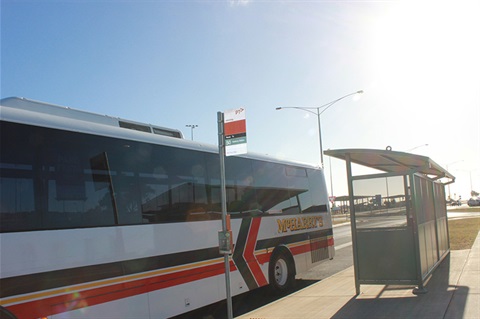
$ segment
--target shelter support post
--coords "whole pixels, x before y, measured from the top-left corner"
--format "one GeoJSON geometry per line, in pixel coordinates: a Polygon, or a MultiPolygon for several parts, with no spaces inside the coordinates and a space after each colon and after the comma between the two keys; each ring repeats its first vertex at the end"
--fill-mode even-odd
{"type": "Polygon", "coordinates": [[[352,241],[353,259],[354,265],[355,287],[357,297],[360,293],[360,290],[358,262],[357,238],[356,229],[355,206],[353,186],[352,171],[350,155],[347,153],[345,158],[346,162],[347,175],[348,185],[349,198],[350,212],[350,217],[351,227],[352,241]]]}
{"type": "Polygon", "coordinates": [[[412,229],[413,241],[414,245],[416,272],[417,281],[418,285],[414,288],[412,292],[417,295],[420,294],[424,294],[428,292],[423,284],[422,277],[422,267],[420,258],[421,254],[420,249],[418,225],[418,208],[420,199],[418,194],[419,190],[417,190],[413,173],[409,175],[410,185],[410,189],[412,216],[413,227],[412,229]]]}

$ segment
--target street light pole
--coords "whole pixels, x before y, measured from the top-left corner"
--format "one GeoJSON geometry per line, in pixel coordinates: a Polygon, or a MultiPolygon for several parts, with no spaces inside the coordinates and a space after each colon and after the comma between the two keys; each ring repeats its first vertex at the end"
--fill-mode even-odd
{"type": "Polygon", "coordinates": [[[186,127],[190,127],[191,129],[191,139],[193,142],[193,132],[194,128],[198,127],[198,125],[197,125],[191,124],[193,125],[186,125],[186,127]]]}
{"type": "Polygon", "coordinates": [[[363,93],[363,89],[358,91],[354,92],[341,97],[337,99],[325,104],[318,107],[277,107],[276,110],[287,109],[287,108],[294,109],[298,109],[317,115],[318,127],[319,140],[320,152],[320,164],[322,168],[324,167],[323,154],[323,150],[321,130],[321,124],[320,117],[323,112],[324,112],[334,104],[341,100],[350,96],[363,93]]]}
{"type": "Polygon", "coordinates": [[[423,145],[419,145],[414,147],[407,150],[405,151],[408,152],[409,152],[421,147],[425,147],[429,145],[430,144],[421,144],[423,145]]]}
{"type": "Polygon", "coordinates": [[[329,162],[330,178],[330,182],[331,192],[331,196],[334,196],[333,184],[332,171],[331,160],[331,156],[329,156],[329,162]]]}
{"type": "Polygon", "coordinates": [[[320,116],[326,109],[321,112],[320,113],[320,108],[317,108],[317,113],[318,129],[319,137],[320,155],[320,165],[322,168],[324,167],[323,154],[322,138],[321,131],[321,123],[320,116]]]}

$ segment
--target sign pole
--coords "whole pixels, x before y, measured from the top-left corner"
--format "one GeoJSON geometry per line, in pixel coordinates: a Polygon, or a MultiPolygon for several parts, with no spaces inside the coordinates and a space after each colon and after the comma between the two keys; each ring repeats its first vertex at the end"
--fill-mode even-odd
{"type": "Polygon", "coordinates": [[[222,230],[219,234],[219,244],[220,252],[224,254],[225,276],[226,288],[227,310],[228,319],[233,319],[233,311],[230,278],[230,267],[229,256],[232,252],[231,250],[232,242],[230,226],[227,221],[229,216],[227,212],[226,197],[225,165],[225,154],[224,121],[224,115],[221,111],[217,113],[218,129],[218,134],[219,138],[218,142],[219,146],[220,173],[221,187],[222,220],[222,230]]]}

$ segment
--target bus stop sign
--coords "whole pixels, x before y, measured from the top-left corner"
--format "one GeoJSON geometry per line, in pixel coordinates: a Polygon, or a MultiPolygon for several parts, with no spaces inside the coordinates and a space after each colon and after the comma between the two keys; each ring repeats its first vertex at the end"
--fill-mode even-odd
{"type": "Polygon", "coordinates": [[[224,125],[225,147],[225,155],[227,156],[243,154],[247,153],[246,126],[245,108],[238,108],[236,109],[231,109],[224,112],[224,125]]]}

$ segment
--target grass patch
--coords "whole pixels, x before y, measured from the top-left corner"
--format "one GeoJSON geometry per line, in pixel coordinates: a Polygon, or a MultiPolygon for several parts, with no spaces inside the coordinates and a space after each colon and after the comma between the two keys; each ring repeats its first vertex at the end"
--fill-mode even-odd
{"type": "Polygon", "coordinates": [[[480,218],[474,217],[476,218],[469,218],[461,219],[449,220],[448,225],[449,230],[450,246],[451,250],[456,250],[471,249],[480,229],[480,218]]]}
{"type": "Polygon", "coordinates": [[[480,213],[480,206],[471,207],[467,207],[463,206],[464,207],[448,207],[448,211],[455,212],[476,212],[480,213]]]}
{"type": "MultiPolygon", "coordinates": [[[[449,232],[450,246],[451,250],[456,250],[471,249],[472,246],[480,230],[480,217],[471,218],[453,219],[448,221],[449,228],[449,232]]],[[[332,217],[332,222],[334,225],[349,222],[349,218],[346,218],[345,215],[336,215],[332,217]]],[[[469,210],[470,212],[473,210],[469,210]]]]}

